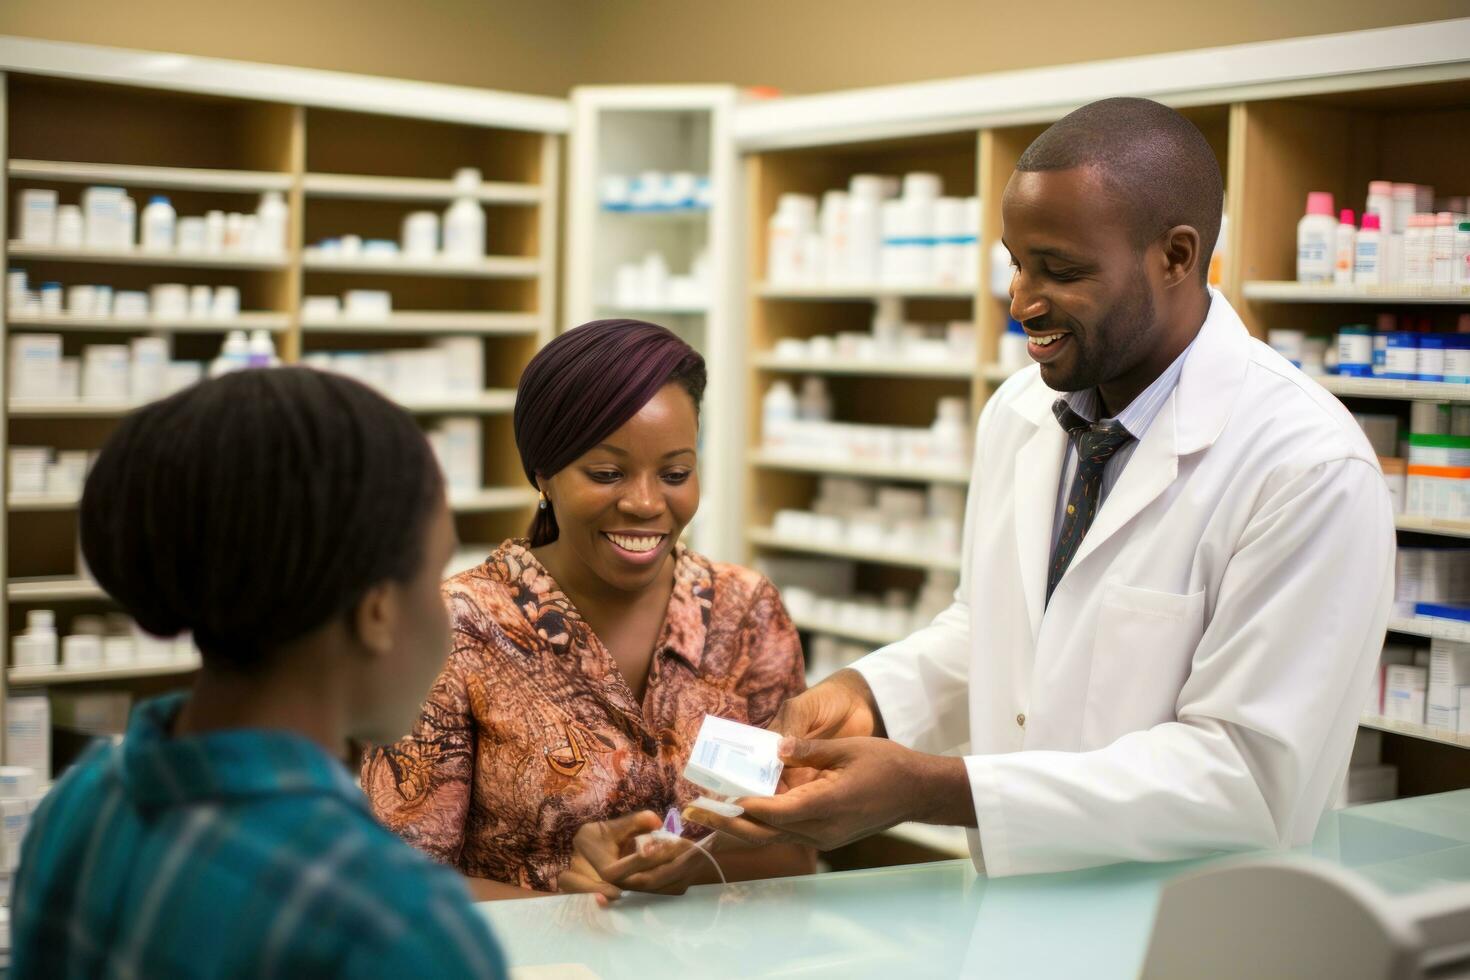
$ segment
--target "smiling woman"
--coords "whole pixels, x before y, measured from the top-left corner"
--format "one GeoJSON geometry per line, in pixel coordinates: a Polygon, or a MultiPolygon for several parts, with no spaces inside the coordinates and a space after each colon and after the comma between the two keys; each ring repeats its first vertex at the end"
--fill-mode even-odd
{"type": "MultiPolygon", "coordinates": [[[[636,853],[633,838],[660,825],[666,810],[687,806],[700,792],[680,777],[705,714],[764,726],[784,701],[805,689],[800,642],[773,586],[754,571],[710,561],[683,548],[678,539],[698,509],[697,428],[706,372],[700,355],[664,327],[630,319],[587,323],[553,341],[529,363],[518,389],[515,432],[524,470],[542,496],[527,539],[507,541],[481,565],[443,584],[455,629],[451,656],[410,736],[368,755],[362,778],[378,816],[407,840],[464,872],[481,898],[510,898],[561,890],[592,891],[611,901],[625,888],[674,893],[715,879],[715,869],[687,843],[636,853]]],[[[780,845],[719,852],[724,872],[732,881],[811,871],[809,851],[780,845]]],[[[699,839],[705,831],[689,826],[685,840],[699,839]]]]}

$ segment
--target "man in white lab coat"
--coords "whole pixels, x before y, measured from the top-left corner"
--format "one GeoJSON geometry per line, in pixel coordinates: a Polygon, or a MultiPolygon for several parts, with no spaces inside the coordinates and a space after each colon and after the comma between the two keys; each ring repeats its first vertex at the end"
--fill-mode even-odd
{"type": "Polygon", "coordinates": [[[1177,112],[1143,99],[1111,99],[1082,108],[1051,127],[1022,156],[1004,194],[1004,241],[1014,260],[1011,314],[1025,326],[1036,365],[1015,375],[987,402],[979,423],[965,526],[962,578],[954,603],[928,626],[790,701],[772,726],[786,733],[787,789],[775,798],[742,800],[746,816],[733,819],[697,812],[698,821],[755,842],[786,840],[832,848],[908,820],[970,827],[975,864],[993,876],[1074,869],[1127,860],[1155,861],[1306,843],[1339,787],[1390,611],[1395,540],[1388,492],[1369,442],[1339,402],[1249,333],[1223,296],[1207,287],[1206,270],[1220,224],[1223,185],[1216,159],[1201,133],[1177,112]]]}

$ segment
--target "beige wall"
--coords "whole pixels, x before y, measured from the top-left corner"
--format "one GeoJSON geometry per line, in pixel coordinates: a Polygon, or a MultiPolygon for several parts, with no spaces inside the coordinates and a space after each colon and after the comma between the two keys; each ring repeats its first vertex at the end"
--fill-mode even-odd
{"type": "Polygon", "coordinates": [[[1031,0],[575,0],[137,0],[0,0],[0,33],[367,73],[556,95],[579,83],[730,82],[809,92],[1357,29],[1470,15],[1469,0],[1031,0]]]}
{"type": "Polygon", "coordinates": [[[589,49],[578,75],[587,82],[724,82],[771,85],[792,93],[865,86],[1361,29],[1470,15],[1470,0],[1012,0],[624,0],[592,4],[589,49]]]}
{"type": "Polygon", "coordinates": [[[245,60],[477,86],[561,97],[578,81],[581,0],[0,0],[0,34],[245,60]]]}

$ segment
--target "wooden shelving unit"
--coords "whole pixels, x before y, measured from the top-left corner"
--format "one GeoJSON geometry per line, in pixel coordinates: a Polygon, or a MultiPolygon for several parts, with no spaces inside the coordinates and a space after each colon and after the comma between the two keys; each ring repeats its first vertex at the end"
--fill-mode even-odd
{"type": "MultiPolygon", "coordinates": [[[[86,184],[122,185],[142,208],[151,192],[168,193],[180,217],[217,210],[253,213],[263,192],[282,192],[290,211],[287,252],[282,256],[247,254],[180,255],[128,250],[65,249],[17,243],[18,223],[10,216],[0,233],[4,263],[29,272],[33,287],[44,280],[146,291],[155,282],[236,286],[243,311],[235,317],[173,319],[27,315],[8,309],[2,332],[61,333],[66,356],[77,356],[88,343],[126,343],[130,336],[169,336],[176,359],[210,360],[228,330],[269,330],[287,364],[315,351],[387,351],[424,346],[443,336],[479,337],[484,341],[484,391],[467,397],[435,395],[406,402],[428,426],[447,416],[474,417],[482,428],[484,487],[452,498],[460,540],[497,542],[526,528],[535,497],[519,471],[509,420],[520,369],[550,334],[555,312],[560,144],[569,122],[565,103],[441,86],[427,103],[419,86],[364,78],[336,78],[325,100],[314,76],[259,65],[260,86],[275,102],[213,89],[207,71],[193,88],[163,91],[150,84],[147,65],[99,51],[89,64],[114,66],[114,77],[62,78],[35,69],[0,76],[0,160],[3,164],[0,217],[21,188],[55,188],[62,203],[76,203],[86,184]],[[451,178],[460,167],[476,167],[484,178],[474,196],[486,209],[487,257],[474,263],[342,261],[307,251],[321,237],[350,234],[397,240],[404,215],[422,207],[440,211],[458,195],[451,178]],[[302,322],[302,297],[364,288],[390,291],[395,312],[382,319],[302,322]]],[[[10,637],[32,607],[54,608],[63,636],[76,615],[114,609],[99,586],[78,574],[77,495],[10,496],[3,536],[5,602],[0,614],[7,663],[10,637]]],[[[63,450],[95,450],[133,403],[23,402],[8,401],[3,445],[51,446],[63,450]]],[[[198,667],[182,660],[79,671],[11,668],[0,672],[0,687],[74,683],[157,686],[198,667]]],[[[29,59],[26,42],[2,39],[0,58],[19,49],[29,59]]],[[[62,60],[55,73],[71,76],[62,60]]]]}
{"type": "MultiPolygon", "coordinates": [[[[939,398],[962,397],[976,416],[985,396],[979,361],[932,363],[784,360],[774,354],[780,340],[869,331],[879,302],[897,302],[905,322],[944,323],[975,320],[982,300],[980,288],[941,286],[898,287],[876,284],[791,286],[766,282],[768,222],[782,193],[801,193],[819,197],[827,190],[846,188],[853,174],[902,175],[913,170],[939,174],[945,196],[968,197],[980,192],[980,137],[974,131],[915,137],[866,141],[755,153],[746,159],[746,237],[748,245],[746,428],[748,433],[745,521],[748,561],[757,562],[767,557],[822,557],[855,562],[857,591],[877,595],[895,587],[916,593],[930,572],[957,572],[958,561],[947,556],[897,554],[785,539],[769,530],[778,510],[809,510],[822,476],[845,477],[922,488],[934,483],[960,488],[969,482],[969,467],[926,467],[874,461],[831,461],[799,453],[777,453],[764,448],[760,422],[762,397],[778,378],[797,385],[808,374],[822,377],[832,397],[834,422],[927,428],[933,423],[939,398]]],[[[857,633],[842,624],[803,621],[799,629],[879,646],[898,638],[857,633]]]]}

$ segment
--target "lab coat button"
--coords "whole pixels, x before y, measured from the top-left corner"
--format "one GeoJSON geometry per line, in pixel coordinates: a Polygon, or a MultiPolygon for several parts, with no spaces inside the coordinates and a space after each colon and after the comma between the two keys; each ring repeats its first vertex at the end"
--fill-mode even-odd
{"type": "Polygon", "coordinates": [[[1016,722],[1019,727],[1024,727],[1026,719],[1024,713],[1019,713],[1016,717],[1016,722]]]}

